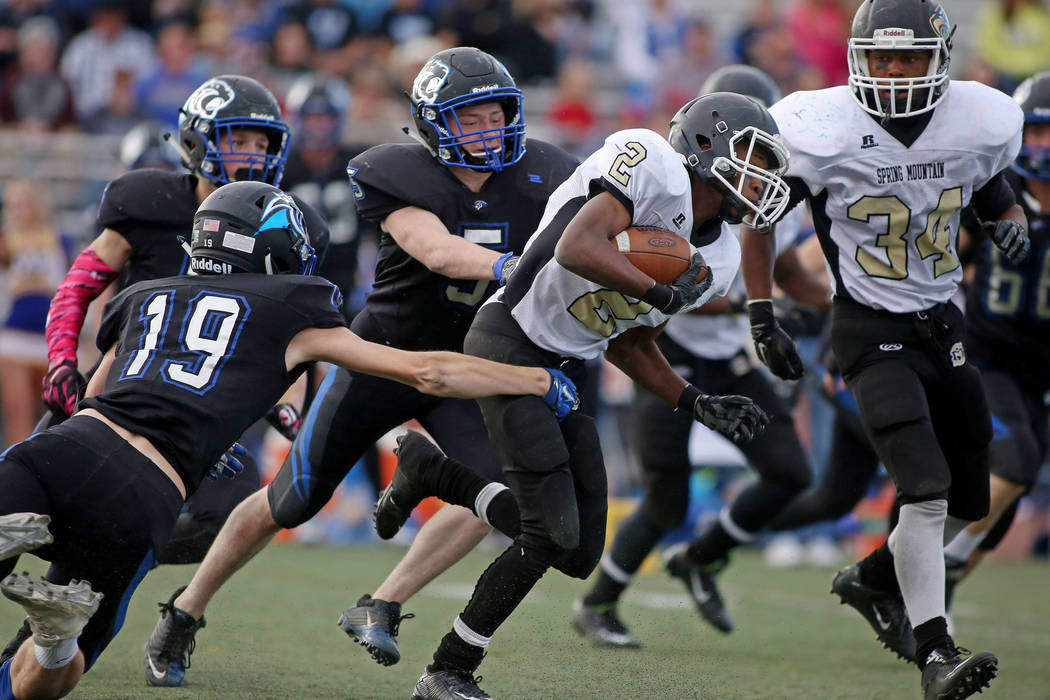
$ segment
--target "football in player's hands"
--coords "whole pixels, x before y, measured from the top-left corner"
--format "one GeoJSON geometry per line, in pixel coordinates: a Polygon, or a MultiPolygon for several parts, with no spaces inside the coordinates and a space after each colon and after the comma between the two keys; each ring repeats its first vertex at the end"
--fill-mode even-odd
{"type": "MultiPolygon", "coordinates": [[[[632,226],[613,237],[611,241],[633,266],[646,274],[658,283],[667,285],[672,284],[688,268],[691,258],[697,251],[688,240],[665,229],[653,226],[632,226]]],[[[701,282],[710,270],[704,263],[696,280],[701,282]]]]}

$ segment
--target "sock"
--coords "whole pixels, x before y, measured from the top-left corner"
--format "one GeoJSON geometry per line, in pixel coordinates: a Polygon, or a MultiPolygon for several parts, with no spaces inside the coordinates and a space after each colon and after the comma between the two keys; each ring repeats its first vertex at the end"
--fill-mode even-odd
{"type": "Polygon", "coordinates": [[[611,548],[602,558],[600,564],[599,576],[591,590],[583,599],[583,603],[588,606],[606,606],[615,605],[622,593],[630,583],[647,555],[651,552],[666,531],[662,528],[657,527],[645,515],[641,506],[621,523],[611,548]]]}
{"type": "Polygon", "coordinates": [[[37,660],[43,668],[48,669],[60,668],[71,662],[75,657],[79,648],[77,642],[77,638],[59,640],[54,646],[42,646],[34,641],[34,652],[37,660]]]}
{"type": "Polygon", "coordinates": [[[14,697],[10,675],[11,665],[11,658],[4,661],[0,666],[0,700],[18,700],[14,697]]]}
{"type": "Polygon", "coordinates": [[[899,592],[899,588],[896,575],[893,555],[889,548],[887,541],[859,562],[860,572],[860,580],[866,585],[881,591],[895,594],[899,592]]]}
{"type": "Polygon", "coordinates": [[[491,525],[512,539],[516,538],[520,533],[520,513],[516,499],[512,491],[503,485],[492,482],[482,489],[475,502],[475,512],[479,518],[491,525]],[[487,503],[478,503],[485,500],[487,488],[489,492],[487,503]],[[497,489],[491,488],[495,486],[501,487],[497,489]]]}
{"type": "Polygon", "coordinates": [[[942,541],[944,524],[947,511],[947,502],[943,499],[901,505],[899,523],[890,536],[888,543],[893,553],[896,574],[912,626],[916,627],[922,623],[945,615],[945,566],[942,541]]]}
{"type": "MultiPolygon", "coordinates": [[[[443,637],[434,656],[434,661],[428,668],[430,672],[453,669],[472,674],[480,664],[485,654],[484,647],[469,642],[459,635],[459,629],[463,630],[472,636],[477,635],[463,624],[460,617],[456,617],[454,628],[443,637]]],[[[486,646],[491,638],[476,636],[480,639],[484,639],[486,646]]]]}
{"type": "Polygon", "coordinates": [[[936,617],[914,627],[914,633],[917,645],[917,660],[920,670],[924,668],[927,658],[932,651],[938,648],[950,650],[954,649],[954,643],[947,630],[945,617],[936,617]]]}
{"type": "Polygon", "coordinates": [[[740,542],[727,532],[720,517],[718,521],[709,526],[705,532],[695,541],[688,546],[687,554],[693,560],[702,564],[713,562],[725,557],[731,549],[735,548],[740,542]]]}
{"type": "Polygon", "coordinates": [[[975,550],[987,533],[973,534],[964,529],[955,536],[944,549],[945,555],[954,559],[965,562],[973,551],[975,550]]]}
{"type": "Polygon", "coordinates": [[[421,470],[423,477],[425,492],[449,503],[472,509],[481,493],[491,482],[459,462],[451,458],[445,457],[429,468],[421,470]]]}

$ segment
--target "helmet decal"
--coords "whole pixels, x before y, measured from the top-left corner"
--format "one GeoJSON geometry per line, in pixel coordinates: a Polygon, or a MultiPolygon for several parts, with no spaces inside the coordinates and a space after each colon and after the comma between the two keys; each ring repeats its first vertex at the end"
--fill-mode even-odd
{"type": "Polygon", "coordinates": [[[934,13],[929,20],[930,25],[934,32],[943,39],[947,41],[951,34],[951,29],[950,22],[943,7],[938,4],[934,13]]]}
{"type": "Polygon", "coordinates": [[[413,101],[431,104],[435,102],[440,88],[446,83],[450,70],[449,66],[439,60],[432,59],[427,63],[414,80],[412,94],[413,101]]]}
{"type": "Polygon", "coordinates": [[[214,119],[220,110],[234,100],[235,93],[228,83],[219,79],[210,79],[195,90],[187,100],[185,104],[184,109],[187,113],[207,119],[214,119]]]}
{"type": "Polygon", "coordinates": [[[305,229],[305,225],[302,213],[290,196],[283,192],[276,192],[263,210],[259,230],[255,233],[272,228],[287,228],[305,240],[309,239],[305,229]]]}

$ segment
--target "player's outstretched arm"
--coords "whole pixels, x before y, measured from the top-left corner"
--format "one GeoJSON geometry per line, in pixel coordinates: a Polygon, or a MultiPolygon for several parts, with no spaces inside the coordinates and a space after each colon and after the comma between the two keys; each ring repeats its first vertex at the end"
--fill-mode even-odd
{"type": "Polygon", "coordinates": [[[435,273],[454,279],[495,279],[504,285],[517,259],[510,253],[503,253],[486,248],[450,233],[441,220],[432,212],[418,207],[410,206],[392,212],[382,221],[382,226],[405,252],[435,273]]]}
{"type": "Polygon", "coordinates": [[[43,384],[43,399],[48,408],[57,414],[67,416],[72,414],[85,381],[77,369],[77,348],[88,305],[107,288],[130,256],[131,247],[123,236],[110,229],[105,229],[76,259],[60,285],[51,303],[46,323],[45,333],[48,349],[49,368],[43,384]]]}
{"type": "Polygon", "coordinates": [[[741,267],[748,296],[748,309],[752,336],[758,357],[777,376],[783,379],[798,379],[805,373],[803,364],[792,339],[779,325],[773,313],[772,294],[772,274],[775,251],[775,241],[772,235],[764,235],[744,225],[741,232],[742,261],[741,267]]]}
{"type": "Polygon", "coordinates": [[[463,398],[475,398],[493,395],[534,395],[546,398],[554,382],[550,373],[542,368],[508,365],[452,352],[413,352],[365,341],[344,327],[323,329],[315,328],[304,330],[293,339],[286,353],[286,363],[289,369],[307,361],[324,361],[338,364],[348,369],[397,381],[432,395],[463,398]]]}

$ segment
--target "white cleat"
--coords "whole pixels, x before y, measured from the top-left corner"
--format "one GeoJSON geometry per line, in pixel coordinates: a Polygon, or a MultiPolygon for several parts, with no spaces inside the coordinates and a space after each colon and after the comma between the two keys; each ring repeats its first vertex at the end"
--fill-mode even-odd
{"type": "Polygon", "coordinates": [[[88,582],[73,580],[67,585],[59,585],[48,582],[41,577],[32,577],[27,573],[9,575],[0,582],[0,592],[9,599],[20,604],[26,611],[35,643],[41,646],[54,646],[63,640],[76,638],[98,608],[103,595],[92,591],[88,582]]]}
{"type": "Polygon", "coordinates": [[[24,512],[4,515],[0,516],[0,561],[22,554],[52,542],[53,538],[49,531],[50,516],[24,512]]]}

